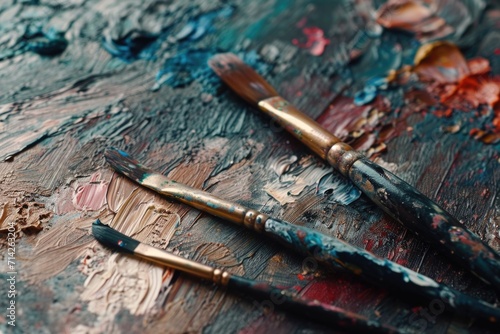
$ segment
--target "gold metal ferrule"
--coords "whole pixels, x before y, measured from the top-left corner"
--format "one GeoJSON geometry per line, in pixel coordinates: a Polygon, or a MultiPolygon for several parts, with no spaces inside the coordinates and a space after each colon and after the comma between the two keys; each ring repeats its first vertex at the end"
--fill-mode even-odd
{"type": "Polygon", "coordinates": [[[149,175],[143,179],[141,183],[145,186],[154,190],[163,195],[175,200],[179,201],[216,216],[245,226],[261,233],[264,229],[264,225],[268,217],[267,215],[255,210],[247,208],[241,205],[221,199],[207,192],[193,188],[183,184],[175,182],[160,174],[154,174],[149,175]]]}
{"type": "Polygon", "coordinates": [[[279,123],[283,127],[311,149],[322,158],[328,161],[328,163],[341,172],[343,175],[348,176],[349,170],[352,164],[357,160],[364,156],[347,144],[343,143],[340,139],[329,132],[322,127],[315,121],[303,113],[290,103],[281,97],[277,96],[263,100],[258,103],[259,108],[279,123]]]}
{"type": "Polygon", "coordinates": [[[181,257],[149,245],[141,243],[134,249],[134,254],[142,258],[189,274],[204,279],[209,280],[217,284],[223,285],[227,285],[230,278],[230,274],[224,271],[181,257]]]}

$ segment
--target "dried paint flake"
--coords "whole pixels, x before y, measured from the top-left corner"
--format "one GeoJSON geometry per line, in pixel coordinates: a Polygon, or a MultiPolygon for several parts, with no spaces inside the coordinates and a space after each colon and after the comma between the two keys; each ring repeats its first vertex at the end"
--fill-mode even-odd
{"type": "Polygon", "coordinates": [[[6,233],[9,228],[9,223],[14,222],[17,230],[16,237],[19,237],[23,234],[19,232],[33,233],[41,231],[48,222],[54,213],[50,210],[46,209],[43,203],[29,201],[17,202],[17,201],[13,203],[9,202],[3,204],[0,213],[0,233],[6,233]]]}

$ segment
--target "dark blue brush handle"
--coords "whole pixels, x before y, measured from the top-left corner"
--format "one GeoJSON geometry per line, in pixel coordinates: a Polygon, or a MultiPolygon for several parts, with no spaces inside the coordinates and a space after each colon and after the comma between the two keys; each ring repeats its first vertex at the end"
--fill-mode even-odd
{"type": "Polygon", "coordinates": [[[461,265],[467,268],[484,281],[491,283],[496,290],[500,291],[500,256],[477,236],[437,204],[419,192],[413,187],[385,169],[365,158],[361,158],[354,163],[349,171],[349,177],[369,198],[377,204],[387,213],[423,239],[440,247],[444,247],[447,253],[461,265]]]}
{"type": "Polygon", "coordinates": [[[305,300],[287,291],[276,288],[266,283],[249,280],[245,278],[237,276],[231,276],[228,283],[228,288],[260,300],[263,307],[272,309],[275,307],[293,312],[300,316],[304,316],[335,328],[341,329],[358,333],[400,333],[397,329],[389,326],[380,324],[378,321],[368,319],[355,313],[344,310],[337,307],[326,304],[313,300],[305,300]]]}
{"type": "Polygon", "coordinates": [[[448,310],[471,317],[476,317],[493,322],[500,322],[500,310],[481,300],[470,297],[411,270],[388,260],[379,258],[365,250],[348,244],[338,239],[326,236],[311,229],[301,227],[285,222],[270,218],[265,223],[264,232],[285,244],[311,256],[317,261],[335,267],[340,267],[370,282],[394,291],[400,292],[404,295],[421,297],[426,300],[438,300],[443,302],[448,310]]]}

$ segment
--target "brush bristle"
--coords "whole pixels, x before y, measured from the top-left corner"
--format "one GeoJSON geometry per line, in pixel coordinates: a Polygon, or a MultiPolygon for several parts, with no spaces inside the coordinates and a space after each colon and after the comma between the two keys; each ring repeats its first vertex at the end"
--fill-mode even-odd
{"type": "Polygon", "coordinates": [[[153,172],[141,165],[135,160],[130,157],[126,152],[120,150],[112,149],[108,149],[105,153],[105,157],[107,162],[116,170],[121,173],[136,181],[141,182],[146,175],[153,172]]]}
{"type": "Polygon", "coordinates": [[[235,92],[248,102],[256,105],[262,100],[279,95],[271,85],[254,70],[235,55],[231,53],[214,55],[208,62],[209,65],[216,74],[235,92]]]}
{"type": "Polygon", "coordinates": [[[140,242],[125,235],[115,230],[107,225],[100,223],[102,222],[98,219],[92,224],[92,233],[97,240],[101,243],[109,247],[119,251],[133,254],[136,248],[140,243],[140,242]]]}

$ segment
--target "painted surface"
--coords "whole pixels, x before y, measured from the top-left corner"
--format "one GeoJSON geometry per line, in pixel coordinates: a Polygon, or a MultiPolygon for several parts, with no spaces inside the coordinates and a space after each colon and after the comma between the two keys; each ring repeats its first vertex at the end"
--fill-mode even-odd
{"type": "MultiPolygon", "coordinates": [[[[325,271],[308,257],[299,256],[253,232],[157,197],[114,175],[102,156],[106,148],[115,146],[170,177],[291,222],[346,241],[490,303],[499,303],[496,292],[384,214],[277,125],[245,104],[218,81],[205,62],[214,52],[235,52],[269,80],[281,94],[333,132],[432,198],[497,251],[500,247],[500,161],[494,84],[500,74],[500,7],[496,1],[412,1],[427,7],[404,33],[393,25],[402,21],[391,9],[382,17],[394,27],[379,22],[385,1],[276,0],[272,1],[140,1],[124,0],[0,1],[0,248],[3,260],[6,248],[4,232],[10,220],[17,223],[19,328],[35,328],[41,332],[206,332],[332,332],[329,328],[281,312],[265,313],[262,307],[211,285],[113,253],[94,242],[89,227],[96,218],[136,237],[196,260],[227,268],[232,273],[293,289],[306,296],[323,296],[322,301],[401,328],[441,333],[457,328],[474,333],[487,333],[481,322],[454,316],[441,308],[440,300],[430,303],[404,298],[339,271],[325,271]],[[401,76],[396,84],[382,82],[391,73],[413,65],[418,48],[447,32],[446,39],[457,45],[469,70],[478,73],[459,83],[466,97],[479,102],[447,105],[438,93],[458,83],[439,83],[414,74],[401,76]],[[478,87],[489,93],[482,101],[469,91],[478,87]]],[[[0,329],[6,333],[6,318],[1,314],[0,329]]],[[[0,279],[5,279],[4,261],[1,262],[0,279]]],[[[5,307],[6,299],[0,299],[0,309],[5,307]]]]}

